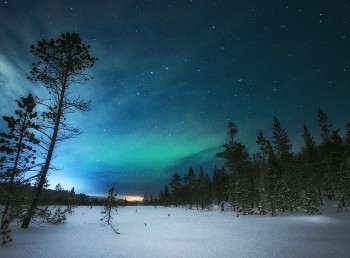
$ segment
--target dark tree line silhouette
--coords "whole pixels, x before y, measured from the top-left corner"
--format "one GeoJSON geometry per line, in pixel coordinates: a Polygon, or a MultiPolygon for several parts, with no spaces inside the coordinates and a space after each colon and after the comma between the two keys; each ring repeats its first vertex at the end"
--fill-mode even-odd
{"type": "Polygon", "coordinates": [[[201,209],[208,208],[214,203],[219,205],[223,202],[229,203],[235,212],[243,214],[251,214],[255,212],[261,214],[270,214],[276,217],[276,210],[293,212],[302,209],[305,213],[312,214],[320,212],[324,197],[338,202],[338,211],[350,205],[350,122],[345,126],[346,134],[343,138],[340,134],[340,129],[333,129],[324,111],[319,107],[317,117],[321,141],[317,144],[306,125],[303,125],[302,135],[305,142],[298,153],[292,153],[292,144],[286,131],[277,117],[273,117],[272,132],[272,138],[268,139],[260,129],[257,135],[256,142],[260,148],[258,153],[250,156],[245,145],[235,140],[239,131],[235,123],[231,122],[228,124],[227,139],[223,146],[223,150],[215,155],[225,160],[224,166],[220,169],[215,167],[211,178],[201,167],[197,177],[191,167],[183,176],[175,172],[169,184],[160,192],[157,203],[163,205],[188,205],[190,209],[195,205],[201,209]]]}

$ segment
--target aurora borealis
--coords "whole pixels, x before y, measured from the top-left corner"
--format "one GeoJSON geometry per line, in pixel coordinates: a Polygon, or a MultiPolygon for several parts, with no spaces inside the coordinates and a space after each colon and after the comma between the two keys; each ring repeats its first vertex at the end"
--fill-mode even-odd
{"type": "MultiPolygon", "coordinates": [[[[53,172],[48,178],[52,186],[60,182],[64,188],[69,189],[74,186],[77,192],[92,194],[104,193],[114,184],[119,195],[141,195],[145,192],[156,194],[170,179],[174,172],[185,173],[190,165],[197,171],[200,164],[210,174],[215,164],[222,166],[222,161],[215,158],[226,138],[226,128],[228,121],[235,121],[240,131],[237,139],[246,145],[251,154],[257,151],[255,140],[258,130],[262,129],[269,135],[274,114],[278,116],[297,150],[302,144],[302,127],[305,122],[318,140],[316,115],[318,107],[322,107],[335,127],[343,128],[349,120],[350,68],[350,2],[345,0],[333,1],[134,1],[8,1],[0,2],[0,79],[0,115],[12,114],[15,104],[14,100],[27,93],[41,94],[45,89],[26,80],[33,58],[29,52],[29,46],[41,39],[57,38],[63,32],[78,32],[84,42],[91,45],[91,54],[101,60],[89,71],[95,78],[85,86],[77,86],[76,91],[85,99],[92,99],[92,110],[87,113],[77,113],[70,119],[85,132],[78,137],[61,144],[56,150],[54,164],[63,170],[53,172]]],[[[5,130],[3,121],[0,121],[0,129],[5,130]]]]}

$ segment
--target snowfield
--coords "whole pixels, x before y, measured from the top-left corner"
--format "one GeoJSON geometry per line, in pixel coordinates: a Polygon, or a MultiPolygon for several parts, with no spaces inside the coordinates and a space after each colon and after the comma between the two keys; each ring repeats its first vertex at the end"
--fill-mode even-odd
{"type": "Polygon", "coordinates": [[[120,234],[114,234],[109,226],[102,226],[100,220],[102,207],[76,207],[73,215],[67,215],[67,223],[59,225],[44,224],[40,226],[31,224],[27,230],[23,230],[16,224],[11,224],[12,234],[14,241],[0,248],[0,258],[33,257],[37,258],[42,257],[48,258],[55,257],[144,257],[333,257],[350,257],[350,213],[336,213],[334,207],[325,208],[323,215],[312,216],[291,214],[287,213],[274,218],[267,216],[261,216],[257,215],[236,217],[234,213],[230,212],[188,210],[181,208],[135,206],[120,208],[114,217],[113,224],[120,234]]]}

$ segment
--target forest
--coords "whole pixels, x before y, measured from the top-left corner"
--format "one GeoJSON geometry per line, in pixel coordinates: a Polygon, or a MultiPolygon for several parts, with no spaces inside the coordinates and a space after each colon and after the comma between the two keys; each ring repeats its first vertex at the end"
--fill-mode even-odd
{"type": "Polygon", "coordinates": [[[220,205],[224,202],[230,203],[232,210],[238,214],[270,214],[276,217],[276,209],[285,212],[302,211],[308,214],[316,214],[320,213],[324,197],[338,202],[338,211],[342,210],[349,206],[350,200],[350,123],[345,125],[346,133],[345,137],[340,136],[340,129],[334,129],[323,110],[319,107],[317,117],[321,141],[317,143],[305,124],[302,133],[304,143],[299,153],[292,153],[292,144],[286,131],[277,117],[273,118],[272,133],[272,139],[267,139],[260,130],[256,138],[256,142],[260,147],[260,151],[256,154],[251,156],[244,145],[235,140],[239,131],[235,123],[229,122],[227,130],[227,141],[222,145],[223,150],[215,155],[225,160],[224,166],[220,168],[215,167],[211,178],[201,167],[197,176],[191,166],[185,174],[175,173],[169,182],[159,194],[159,199],[150,198],[146,194],[144,199],[146,203],[158,201],[161,205],[188,205],[192,210],[193,206],[209,209],[213,202],[220,205]]]}

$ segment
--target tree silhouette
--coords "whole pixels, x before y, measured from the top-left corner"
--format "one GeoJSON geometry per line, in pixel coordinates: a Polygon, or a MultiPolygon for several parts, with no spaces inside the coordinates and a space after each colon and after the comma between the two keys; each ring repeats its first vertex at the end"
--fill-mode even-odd
{"type": "Polygon", "coordinates": [[[81,133],[79,129],[72,127],[67,121],[67,114],[73,113],[77,110],[86,111],[90,110],[90,102],[86,102],[78,98],[72,97],[71,86],[78,84],[83,84],[93,78],[89,74],[85,73],[86,69],[91,68],[98,59],[91,56],[89,52],[90,46],[82,43],[80,36],[75,33],[66,33],[56,40],[52,39],[50,41],[42,40],[38,42],[37,46],[31,45],[30,52],[40,60],[32,65],[29,80],[37,81],[45,85],[48,90],[51,97],[45,100],[41,98],[40,103],[47,108],[47,112],[44,112],[42,118],[44,122],[42,126],[42,131],[45,154],[45,162],[41,169],[40,176],[34,197],[30,205],[22,223],[22,228],[27,228],[34,213],[44,185],[54,150],[57,142],[61,140],[65,140],[81,133]]]}
{"type": "MultiPolygon", "coordinates": [[[[16,205],[19,207],[21,203],[19,199],[18,186],[23,182],[26,172],[33,170],[36,166],[36,151],[35,147],[39,144],[39,140],[35,136],[34,131],[39,129],[39,128],[36,122],[37,114],[34,110],[36,105],[34,97],[30,94],[26,97],[21,97],[20,100],[16,100],[18,107],[14,116],[4,116],[3,118],[7,125],[9,132],[7,133],[0,133],[0,148],[1,158],[0,167],[4,171],[0,173],[0,182],[5,182],[7,185],[7,190],[4,195],[5,199],[4,205],[4,209],[2,213],[1,224],[1,230],[5,226],[4,222],[7,214],[11,206],[16,205]]],[[[8,216],[9,221],[13,220],[14,212],[8,216]]]]}

